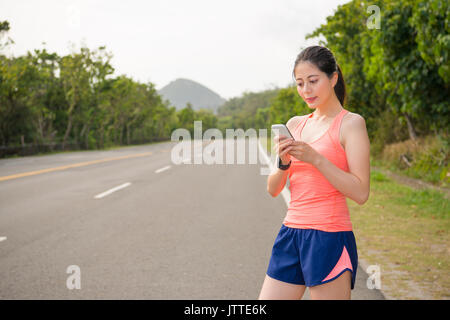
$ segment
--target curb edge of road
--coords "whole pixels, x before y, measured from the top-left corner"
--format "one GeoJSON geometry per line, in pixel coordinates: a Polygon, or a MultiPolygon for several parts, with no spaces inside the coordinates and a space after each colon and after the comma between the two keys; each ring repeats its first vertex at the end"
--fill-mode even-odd
{"type": "MultiPolygon", "coordinates": [[[[268,156],[266,151],[261,145],[260,139],[258,139],[259,151],[264,152],[263,157],[266,163],[269,167],[271,171],[274,169],[274,165],[269,161],[268,163],[267,160],[271,158],[268,156]]],[[[359,257],[358,258],[358,262],[365,272],[370,265],[367,261],[359,257]]],[[[395,299],[381,289],[377,289],[383,296],[386,300],[395,300],[395,299]]],[[[290,200],[290,191],[285,185],[282,192],[288,194],[290,200]]],[[[286,197],[284,197],[286,204],[289,205],[288,200],[286,197]]]]}
{"type": "MultiPolygon", "coordinates": [[[[358,262],[365,273],[367,274],[367,270],[370,265],[365,259],[358,257],[358,262]]],[[[375,289],[377,290],[382,294],[385,300],[395,300],[394,298],[381,289],[375,289]]],[[[373,290],[372,288],[371,290],[373,290]]]]}

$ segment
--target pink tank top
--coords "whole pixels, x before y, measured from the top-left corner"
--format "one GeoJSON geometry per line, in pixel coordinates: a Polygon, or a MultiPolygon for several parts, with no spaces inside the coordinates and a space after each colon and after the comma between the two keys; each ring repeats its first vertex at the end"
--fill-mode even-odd
{"type": "MultiPolygon", "coordinates": [[[[289,172],[291,199],[283,224],[288,227],[306,229],[315,229],[329,232],[348,231],[352,231],[352,225],[345,196],[332,185],[322,174],[317,168],[310,164],[299,160],[291,156],[292,163],[289,172]]],[[[331,162],[341,169],[348,172],[348,166],[345,151],[342,146],[339,139],[340,126],[344,115],[349,112],[343,108],[340,113],[334,118],[328,130],[318,139],[308,144],[313,148],[324,156],[331,162]]],[[[306,122],[314,114],[303,115],[294,131],[293,135],[296,140],[300,140],[301,133],[306,122]]]]}

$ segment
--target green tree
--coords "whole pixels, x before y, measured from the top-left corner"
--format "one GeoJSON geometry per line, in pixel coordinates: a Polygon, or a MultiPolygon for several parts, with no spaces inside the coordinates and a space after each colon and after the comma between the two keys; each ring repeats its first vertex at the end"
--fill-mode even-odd
{"type": "Polygon", "coordinates": [[[217,118],[210,109],[201,109],[196,111],[194,117],[194,121],[202,121],[202,133],[208,129],[211,128],[216,128],[217,126],[217,118]]]}
{"type": "MultiPolygon", "coordinates": [[[[378,93],[386,95],[386,103],[396,116],[407,124],[408,132],[411,139],[415,140],[419,130],[421,135],[427,135],[431,129],[438,130],[448,127],[449,111],[448,105],[449,97],[448,88],[439,73],[440,64],[427,64],[422,57],[416,37],[418,31],[424,26],[417,24],[412,24],[414,11],[420,8],[418,1],[408,0],[400,1],[382,1],[382,8],[383,15],[380,32],[376,33],[365,42],[366,46],[365,54],[374,58],[368,59],[372,66],[367,66],[368,76],[371,80],[379,84],[376,88],[378,93]]],[[[445,32],[442,25],[435,25],[437,34],[445,32]]]]}
{"type": "Polygon", "coordinates": [[[437,67],[439,75],[447,85],[450,83],[450,62],[449,58],[450,52],[450,7],[448,1],[436,0],[430,0],[426,1],[415,1],[413,5],[413,11],[412,16],[409,21],[416,31],[416,41],[422,59],[431,66],[437,67]]]}
{"type": "Polygon", "coordinates": [[[378,115],[387,110],[406,128],[411,139],[415,139],[418,133],[425,135],[432,130],[436,131],[448,129],[449,109],[449,94],[447,78],[449,37],[448,36],[448,3],[441,1],[386,0],[366,1],[354,0],[338,7],[334,14],[327,18],[327,22],[308,36],[309,38],[323,35],[327,41],[321,42],[331,49],[342,69],[347,84],[349,109],[359,113],[367,119],[369,135],[378,132],[378,125],[385,125],[378,121],[378,115]],[[380,8],[381,18],[380,29],[369,29],[366,22],[370,14],[366,11],[369,5],[376,5],[380,8]]]}
{"type": "Polygon", "coordinates": [[[67,123],[63,139],[63,150],[68,139],[75,121],[81,128],[78,134],[82,136],[86,133],[89,137],[89,130],[95,109],[95,102],[96,88],[103,82],[106,76],[112,73],[114,69],[110,65],[109,61],[111,57],[102,46],[97,51],[92,51],[88,48],[82,47],[79,53],[75,53],[65,56],[60,59],[60,76],[63,90],[67,104],[67,110],[66,115],[67,119],[67,123]]]}
{"type": "Polygon", "coordinates": [[[285,123],[294,116],[303,115],[308,113],[311,111],[299,95],[295,86],[291,86],[280,90],[278,94],[273,101],[270,106],[269,113],[269,121],[267,128],[268,130],[271,124],[280,123],[285,123]]]}
{"type": "Polygon", "coordinates": [[[259,109],[269,108],[270,105],[273,99],[277,96],[279,89],[275,87],[275,89],[266,90],[259,92],[244,92],[242,96],[229,99],[228,101],[218,109],[218,117],[229,120],[220,120],[221,127],[226,126],[229,128],[241,128],[245,130],[250,128],[254,128],[262,124],[257,125],[256,120],[256,116],[259,109]]]}
{"type": "Polygon", "coordinates": [[[9,58],[0,55],[0,134],[2,145],[19,144],[21,141],[33,138],[33,129],[32,125],[33,118],[33,114],[29,107],[29,102],[26,98],[32,95],[33,88],[30,84],[36,82],[36,70],[30,61],[29,57],[9,58]]]}
{"type": "Polygon", "coordinates": [[[54,128],[58,107],[65,104],[62,98],[60,83],[56,75],[59,67],[58,64],[59,56],[55,53],[50,53],[44,50],[34,50],[33,54],[28,52],[27,56],[30,66],[34,71],[34,76],[27,86],[31,89],[27,97],[28,107],[33,116],[31,120],[34,128],[35,141],[41,144],[50,143],[54,142],[57,132],[54,128]]]}
{"type": "Polygon", "coordinates": [[[177,112],[177,116],[179,120],[179,126],[180,128],[184,128],[190,132],[192,138],[194,135],[194,123],[195,113],[190,103],[187,103],[186,107],[182,109],[177,112]]]}
{"type": "MultiPolygon", "coordinates": [[[[381,89],[378,91],[373,90],[379,83],[367,77],[367,67],[372,65],[373,55],[364,51],[364,40],[373,38],[373,36],[381,33],[380,29],[369,29],[367,26],[367,21],[371,13],[366,12],[370,5],[380,5],[380,1],[366,1],[354,0],[342,5],[339,5],[333,15],[327,17],[326,22],[305,38],[309,39],[323,36],[326,41],[319,41],[320,44],[329,48],[335,56],[337,62],[341,68],[346,85],[347,93],[347,98],[345,108],[362,115],[367,121],[367,125],[369,133],[376,130],[377,124],[374,120],[386,107],[386,96],[381,89]]],[[[375,58],[380,58],[380,55],[375,54],[375,58]]],[[[384,16],[382,16],[382,25],[384,22],[384,16]]]]}

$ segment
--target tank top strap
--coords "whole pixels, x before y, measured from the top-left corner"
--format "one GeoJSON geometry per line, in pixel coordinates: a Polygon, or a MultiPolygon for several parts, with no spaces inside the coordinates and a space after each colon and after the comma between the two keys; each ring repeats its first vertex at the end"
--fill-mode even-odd
{"type": "Polygon", "coordinates": [[[343,118],[349,111],[345,109],[342,109],[340,113],[336,116],[331,125],[330,130],[329,132],[332,140],[336,147],[340,144],[340,136],[339,138],[341,124],[343,118]]]}
{"type": "Polygon", "coordinates": [[[302,115],[302,117],[301,115],[298,123],[294,129],[293,133],[298,132],[296,131],[300,129],[301,128],[302,128],[306,121],[307,116],[310,116],[308,115],[302,115]]]}

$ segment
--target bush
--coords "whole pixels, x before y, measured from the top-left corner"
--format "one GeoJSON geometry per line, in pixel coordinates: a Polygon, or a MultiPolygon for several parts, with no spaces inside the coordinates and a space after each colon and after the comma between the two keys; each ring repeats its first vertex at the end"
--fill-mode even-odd
{"type": "Polygon", "coordinates": [[[408,135],[407,129],[399,120],[389,109],[385,109],[378,117],[372,119],[374,128],[376,128],[370,138],[371,142],[371,155],[378,159],[383,152],[385,145],[392,143],[396,141],[401,141],[407,139],[408,135]]]}
{"type": "Polygon", "coordinates": [[[421,179],[438,184],[442,184],[442,186],[447,187],[449,183],[449,135],[441,133],[436,135],[431,135],[424,137],[419,137],[417,141],[410,140],[412,139],[386,145],[382,152],[381,159],[384,165],[388,167],[392,167],[399,170],[412,177],[421,179]]]}

